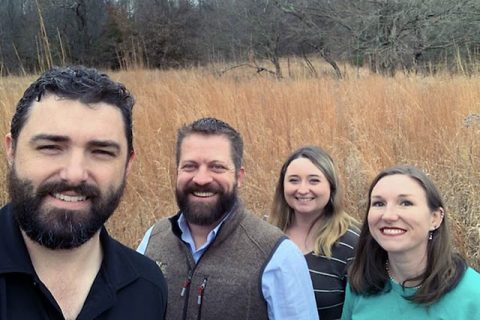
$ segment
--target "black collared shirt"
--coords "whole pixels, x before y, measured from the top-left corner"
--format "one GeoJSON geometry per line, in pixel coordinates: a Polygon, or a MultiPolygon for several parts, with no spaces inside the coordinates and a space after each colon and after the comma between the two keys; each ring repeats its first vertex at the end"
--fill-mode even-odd
{"type": "MultiPolygon", "coordinates": [[[[151,260],[121,244],[109,236],[106,230],[102,229],[100,236],[104,256],[100,270],[96,277],[77,320],[110,319],[120,320],[125,319],[164,319],[167,299],[166,283],[158,266],[151,260]]],[[[0,320],[33,320],[40,319],[51,320],[64,319],[61,310],[52,295],[36,274],[31,261],[19,228],[13,216],[11,206],[7,205],[0,210],[0,320]]]]}

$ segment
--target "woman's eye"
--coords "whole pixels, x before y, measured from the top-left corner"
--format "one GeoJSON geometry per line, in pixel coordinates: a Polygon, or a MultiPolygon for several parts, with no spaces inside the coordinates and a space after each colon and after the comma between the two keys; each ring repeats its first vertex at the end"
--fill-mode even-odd
{"type": "Polygon", "coordinates": [[[403,206],[412,206],[413,204],[411,201],[407,200],[403,200],[400,204],[403,206]]]}
{"type": "Polygon", "coordinates": [[[374,201],[371,203],[371,207],[380,207],[384,206],[384,203],[381,201],[374,201]]]}

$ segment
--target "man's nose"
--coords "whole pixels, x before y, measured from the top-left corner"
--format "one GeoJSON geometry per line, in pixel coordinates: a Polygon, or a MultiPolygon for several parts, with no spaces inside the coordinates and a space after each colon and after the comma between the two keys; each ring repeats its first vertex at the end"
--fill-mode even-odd
{"type": "Polygon", "coordinates": [[[88,179],[88,175],[87,162],[82,152],[76,151],[68,155],[66,158],[60,173],[60,178],[65,181],[72,185],[78,185],[84,182],[88,179]]]}
{"type": "Polygon", "coordinates": [[[203,167],[200,167],[195,174],[192,180],[195,183],[198,185],[205,185],[211,183],[213,179],[210,173],[207,168],[203,167]]]}

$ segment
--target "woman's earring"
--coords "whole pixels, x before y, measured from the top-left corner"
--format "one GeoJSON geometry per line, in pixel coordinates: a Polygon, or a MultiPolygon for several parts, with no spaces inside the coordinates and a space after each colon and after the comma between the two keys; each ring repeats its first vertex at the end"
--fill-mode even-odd
{"type": "Polygon", "coordinates": [[[438,227],[434,226],[433,225],[433,229],[429,231],[429,233],[428,240],[432,240],[433,238],[433,233],[436,229],[438,227]]]}

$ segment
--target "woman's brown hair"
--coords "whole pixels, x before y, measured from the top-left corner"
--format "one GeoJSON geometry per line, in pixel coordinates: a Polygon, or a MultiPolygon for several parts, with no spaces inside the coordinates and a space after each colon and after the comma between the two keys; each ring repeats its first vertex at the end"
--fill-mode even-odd
{"type": "MultiPolygon", "coordinates": [[[[364,295],[374,295],[389,289],[387,285],[389,277],[385,267],[387,257],[387,253],[376,241],[371,235],[368,225],[368,214],[371,203],[371,194],[373,189],[382,178],[392,175],[405,175],[413,179],[425,190],[428,206],[431,211],[445,208],[440,193],[428,176],[416,167],[404,165],[399,165],[384,170],[377,175],[371,184],[368,193],[368,204],[359,239],[355,259],[349,270],[349,283],[354,292],[364,295]]],[[[432,232],[432,239],[427,242],[427,264],[424,273],[417,277],[405,281],[420,281],[421,285],[414,294],[405,298],[419,304],[432,304],[457,285],[466,268],[465,260],[453,252],[448,227],[448,223],[446,213],[443,220],[438,228],[432,232]]]]}

